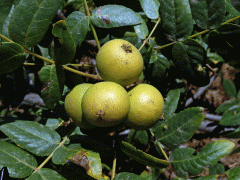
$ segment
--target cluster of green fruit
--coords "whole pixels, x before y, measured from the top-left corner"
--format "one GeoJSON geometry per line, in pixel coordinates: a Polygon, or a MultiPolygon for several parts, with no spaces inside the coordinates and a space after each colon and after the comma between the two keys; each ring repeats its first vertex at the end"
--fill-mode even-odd
{"type": "Polygon", "coordinates": [[[162,95],[156,88],[148,84],[139,84],[131,90],[128,93],[123,86],[131,84],[139,78],[143,70],[143,59],[139,51],[130,43],[121,39],[116,39],[108,42],[102,46],[98,53],[96,61],[97,61],[97,68],[101,77],[106,81],[93,84],[82,84],[78,85],[66,96],[65,103],[65,107],[66,111],[76,124],[83,129],[90,129],[96,127],[108,127],[123,124],[134,129],[145,130],[154,126],[157,122],[163,110],[164,102],[162,95]]]}

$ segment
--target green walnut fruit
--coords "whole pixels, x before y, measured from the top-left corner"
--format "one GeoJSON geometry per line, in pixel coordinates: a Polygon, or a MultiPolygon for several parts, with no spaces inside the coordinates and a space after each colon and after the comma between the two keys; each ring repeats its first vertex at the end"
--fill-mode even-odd
{"type": "Polygon", "coordinates": [[[81,104],[83,96],[85,93],[93,84],[80,84],[76,86],[75,86],[70,93],[66,96],[65,101],[65,109],[67,113],[74,122],[75,124],[81,128],[88,129],[95,127],[95,126],[90,123],[84,118],[82,116],[82,109],[81,104]]]}
{"type": "Polygon", "coordinates": [[[130,107],[129,97],[125,89],[120,85],[116,83],[112,82],[100,82],[95,84],[87,90],[83,97],[82,102],[82,107],[83,115],[88,121],[94,125],[101,127],[105,127],[114,126],[121,123],[124,119],[125,120],[128,114],[130,107]]]}
{"type": "Polygon", "coordinates": [[[158,89],[151,85],[147,84],[140,84],[138,85],[128,92],[128,94],[130,98],[130,111],[129,111],[126,123],[129,126],[134,129],[141,130],[146,130],[152,127],[157,123],[160,116],[163,110],[164,106],[164,101],[162,96],[158,89]]]}
{"type": "Polygon", "coordinates": [[[102,46],[99,51],[96,58],[97,67],[99,74],[103,80],[115,82],[123,86],[126,86],[131,84],[135,82],[140,76],[143,70],[144,62],[141,54],[136,47],[132,45],[132,44],[125,40],[119,39],[115,39],[109,41],[102,46]]]}

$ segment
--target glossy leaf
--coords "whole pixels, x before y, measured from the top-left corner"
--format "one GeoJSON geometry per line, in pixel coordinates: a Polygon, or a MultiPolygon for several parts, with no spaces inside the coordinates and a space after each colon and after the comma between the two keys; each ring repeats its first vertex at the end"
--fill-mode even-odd
{"type": "Polygon", "coordinates": [[[145,179],[140,176],[133,173],[126,172],[122,172],[118,174],[114,177],[114,179],[112,180],[143,180],[145,179]]]}
{"type": "Polygon", "coordinates": [[[131,158],[145,165],[156,168],[164,168],[168,166],[169,164],[169,162],[168,161],[159,159],[140,150],[138,150],[133,146],[130,144],[126,142],[122,141],[120,145],[121,150],[131,158]]]}
{"type": "Polygon", "coordinates": [[[77,46],[81,44],[85,38],[89,28],[89,19],[84,13],[77,11],[73,11],[65,20],[65,22],[67,26],[67,28],[70,33],[71,34],[75,44],[75,46],[77,46]]]}
{"type": "Polygon", "coordinates": [[[238,104],[238,100],[234,99],[229,99],[231,100],[226,101],[219,106],[219,107],[214,111],[218,113],[222,113],[226,111],[230,108],[238,104]]]}
{"type": "Polygon", "coordinates": [[[55,130],[62,121],[63,120],[58,119],[50,118],[48,119],[47,120],[47,121],[45,125],[46,126],[50,128],[51,130],[55,130]]]}
{"type": "Polygon", "coordinates": [[[158,0],[139,0],[142,8],[144,12],[145,12],[148,17],[148,18],[153,19],[157,19],[159,16],[159,10],[160,4],[158,0]]]}
{"type": "Polygon", "coordinates": [[[188,0],[160,0],[160,5],[161,3],[160,10],[161,24],[168,39],[168,40],[172,41],[176,41],[177,40],[181,41],[188,38],[191,34],[193,30],[193,23],[192,14],[188,0]]]}
{"type": "Polygon", "coordinates": [[[69,161],[83,167],[88,175],[94,178],[99,179],[101,178],[102,172],[102,166],[100,157],[99,153],[93,151],[87,150],[83,148],[80,148],[72,150],[67,154],[66,158],[69,160],[67,161],[69,161]]]}
{"type": "Polygon", "coordinates": [[[140,39],[145,39],[148,35],[149,33],[148,28],[145,22],[139,14],[135,14],[140,18],[140,23],[142,24],[136,25],[135,24],[134,29],[136,33],[140,39]]]}
{"type": "Polygon", "coordinates": [[[55,42],[54,53],[56,63],[60,65],[63,65],[71,62],[74,56],[76,51],[76,47],[72,36],[69,31],[64,20],[60,20],[53,26],[52,33],[54,36],[58,38],[58,42],[55,42]]]}
{"type": "Polygon", "coordinates": [[[174,90],[170,90],[168,94],[167,95],[166,99],[164,103],[164,109],[163,114],[164,112],[164,117],[167,119],[171,118],[174,114],[175,110],[176,111],[180,97],[180,90],[178,89],[174,90]]]}
{"type": "Polygon", "coordinates": [[[13,1],[15,0],[1,0],[0,3],[0,7],[1,11],[0,16],[0,34],[1,34],[4,22],[6,18],[7,18],[13,4],[13,1]]]}
{"type": "Polygon", "coordinates": [[[55,65],[46,65],[40,70],[39,75],[40,80],[44,85],[43,84],[43,88],[41,91],[41,95],[45,104],[50,108],[53,109],[56,105],[57,101],[58,103],[61,98],[61,95],[59,85],[57,76],[56,71],[55,65]]]}
{"type": "Polygon", "coordinates": [[[240,125],[240,107],[237,105],[231,109],[227,110],[223,115],[219,123],[220,125],[225,126],[233,126],[240,125]]]}
{"type": "Polygon", "coordinates": [[[233,82],[228,79],[224,79],[223,82],[224,91],[225,91],[228,96],[232,97],[236,97],[237,95],[237,90],[233,82]]]}
{"type": "Polygon", "coordinates": [[[23,50],[23,48],[19,45],[15,43],[7,42],[2,42],[0,46],[0,75],[5,74],[7,74],[13,71],[22,65],[26,60],[26,55],[23,50]]]}
{"type": "Polygon", "coordinates": [[[137,130],[131,129],[131,131],[129,133],[127,139],[129,144],[130,143],[132,144],[139,143],[146,146],[147,145],[149,140],[147,132],[144,130],[137,130]]]}
{"type": "Polygon", "coordinates": [[[150,61],[149,63],[153,63],[152,70],[152,77],[155,78],[164,78],[166,75],[167,71],[170,67],[170,63],[166,57],[160,53],[154,53],[154,50],[151,56],[150,61]]]}
{"type": "Polygon", "coordinates": [[[200,0],[198,1],[189,1],[191,7],[192,13],[193,18],[198,26],[203,29],[212,29],[217,28],[223,23],[226,11],[226,5],[225,0],[200,0]]]}
{"type": "Polygon", "coordinates": [[[27,180],[67,180],[55,171],[51,169],[45,168],[43,168],[38,171],[36,171],[27,178],[27,180]]]}
{"type": "Polygon", "coordinates": [[[81,147],[81,145],[79,144],[71,144],[67,147],[63,145],[61,146],[57,149],[56,150],[53,155],[52,160],[53,163],[55,164],[62,165],[66,163],[65,159],[66,160],[69,152],[70,154],[72,150],[80,149],[81,147]]]}
{"type": "Polygon", "coordinates": [[[228,179],[231,180],[236,180],[240,179],[240,167],[237,167],[230,169],[226,171],[227,175],[228,175],[228,179]]]}
{"type": "Polygon", "coordinates": [[[201,173],[201,172],[205,170],[203,167],[205,166],[212,165],[216,164],[219,160],[227,155],[231,151],[235,144],[230,141],[224,140],[219,140],[210,143],[203,147],[201,151],[195,156],[192,154],[196,151],[195,150],[191,148],[185,148],[177,149],[172,152],[170,156],[171,163],[176,170],[177,170],[177,174],[181,177],[182,177],[186,178],[187,176],[186,172],[187,172],[192,175],[197,175],[201,173]]]}
{"type": "Polygon", "coordinates": [[[5,134],[14,142],[19,145],[23,148],[38,156],[46,156],[52,153],[52,152],[58,145],[61,139],[59,134],[55,131],[52,130],[47,127],[35,122],[31,121],[27,121],[17,120],[17,121],[0,126],[0,130],[5,134]]]}
{"type": "Polygon", "coordinates": [[[101,6],[94,9],[92,13],[91,20],[95,26],[105,28],[109,28],[125,26],[134,25],[140,24],[141,20],[137,14],[132,10],[131,9],[124,6],[118,5],[104,5],[106,6],[101,6]]]}
{"type": "Polygon", "coordinates": [[[9,26],[9,34],[13,41],[16,42],[25,47],[31,47],[37,45],[44,36],[47,31],[49,26],[57,11],[63,4],[63,0],[41,0],[37,1],[27,0],[23,0],[19,2],[19,3],[14,10],[14,11],[10,19],[9,26]]]}
{"type": "Polygon", "coordinates": [[[0,167],[6,166],[8,169],[10,177],[19,178],[24,178],[30,175],[37,166],[38,165],[36,159],[30,154],[20,148],[9,143],[4,141],[0,141],[0,167]]]}
{"type": "Polygon", "coordinates": [[[170,118],[166,123],[167,128],[164,132],[164,134],[160,137],[156,137],[158,141],[159,141],[165,146],[169,149],[173,150],[174,149],[188,140],[192,137],[194,133],[200,126],[205,117],[206,116],[201,113],[201,108],[199,107],[195,107],[187,109],[186,109],[175,115],[170,118]]]}

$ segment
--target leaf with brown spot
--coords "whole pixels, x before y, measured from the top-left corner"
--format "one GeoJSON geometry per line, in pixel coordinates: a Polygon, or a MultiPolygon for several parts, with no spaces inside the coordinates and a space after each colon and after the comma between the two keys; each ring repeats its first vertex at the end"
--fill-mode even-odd
{"type": "Polygon", "coordinates": [[[98,179],[100,179],[102,174],[102,166],[100,157],[99,153],[84,149],[85,148],[77,148],[79,149],[75,149],[69,152],[68,153],[67,157],[68,161],[72,162],[84,168],[85,169],[87,174],[92,177],[98,179]]]}

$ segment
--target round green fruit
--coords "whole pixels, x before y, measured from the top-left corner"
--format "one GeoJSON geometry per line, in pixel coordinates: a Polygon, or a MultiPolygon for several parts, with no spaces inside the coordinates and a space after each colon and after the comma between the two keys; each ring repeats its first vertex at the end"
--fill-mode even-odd
{"type": "Polygon", "coordinates": [[[141,130],[146,130],[152,127],[157,123],[160,116],[163,110],[164,106],[164,101],[162,96],[158,89],[151,85],[147,84],[140,84],[138,85],[128,92],[128,94],[130,98],[130,111],[129,111],[126,123],[129,126],[134,129],[141,130]]]}
{"type": "Polygon", "coordinates": [[[144,62],[141,54],[136,47],[132,45],[132,44],[125,40],[119,39],[115,39],[109,41],[102,46],[99,51],[96,58],[97,67],[99,74],[103,80],[115,82],[123,86],[126,86],[131,84],[135,82],[140,76],[143,70],[144,62]]]}
{"type": "Polygon", "coordinates": [[[130,107],[129,97],[125,89],[120,85],[116,83],[112,82],[99,82],[90,87],[84,95],[82,101],[82,107],[83,115],[88,121],[94,125],[101,127],[106,127],[113,126],[119,124],[124,120],[125,120],[128,114],[130,107]]]}
{"type": "Polygon", "coordinates": [[[66,96],[65,101],[65,109],[67,113],[74,122],[75,124],[81,128],[88,129],[95,127],[95,126],[90,123],[84,118],[82,116],[82,109],[81,104],[83,96],[85,93],[93,84],[80,84],[76,86],[75,86],[70,93],[66,96]]]}

